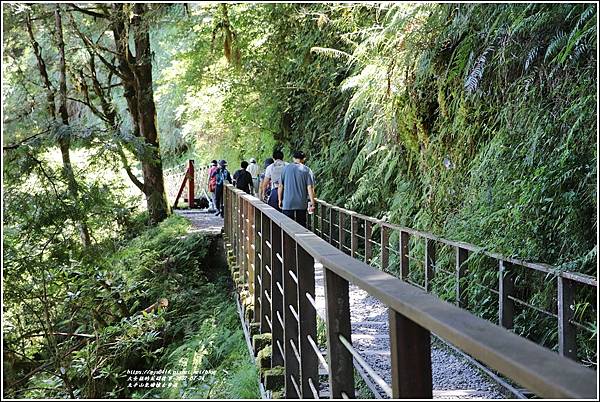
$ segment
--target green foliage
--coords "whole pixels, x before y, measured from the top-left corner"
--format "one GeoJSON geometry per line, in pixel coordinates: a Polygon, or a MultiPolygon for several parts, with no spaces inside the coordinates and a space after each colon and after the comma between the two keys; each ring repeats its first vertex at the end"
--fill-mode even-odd
{"type": "MultiPolygon", "coordinates": [[[[456,240],[470,242],[502,254],[555,265],[560,269],[596,275],[596,170],[595,95],[588,91],[596,86],[596,6],[589,4],[495,4],[368,4],[352,5],[308,4],[230,5],[227,13],[241,53],[241,64],[235,68],[226,62],[221,50],[209,48],[209,31],[205,26],[194,39],[194,51],[174,55],[179,67],[185,64],[180,82],[202,101],[202,116],[186,118],[187,124],[202,124],[211,141],[193,143],[205,161],[224,155],[232,164],[252,156],[265,158],[276,145],[287,151],[301,147],[308,155],[308,164],[316,174],[318,196],[334,204],[456,240]]],[[[550,347],[556,347],[556,327],[532,309],[520,310],[515,331],[550,347]]],[[[521,290],[524,301],[554,312],[552,277],[527,276],[532,291],[521,290]]],[[[495,320],[495,295],[484,288],[469,284],[467,291],[474,313],[495,320]]],[[[495,267],[482,259],[472,258],[471,279],[493,289],[497,280],[495,267]]],[[[454,297],[453,277],[447,275],[438,277],[433,290],[448,301],[454,297]]],[[[596,338],[595,332],[581,331],[580,359],[594,361],[595,351],[586,337],[596,338]]],[[[594,295],[582,290],[577,297],[579,304],[593,306],[594,295]]],[[[411,278],[422,284],[424,274],[416,266],[411,278]]],[[[424,251],[419,245],[411,252],[420,260],[424,251]]],[[[594,324],[591,306],[585,323],[594,324]]],[[[446,268],[451,260],[447,257],[439,263],[446,268]]],[[[221,11],[212,10],[216,22],[221,11]]]]}
{"type": "MultiPolygon", "coordinates": [[[[54,345],[61,350],[70,350],[57,368],[66,371],[55,380],[50,371],[34,375],[20,389],[11,389],[15,394],[26,398],[40,395],[39,384],[45,384],[44,397],[69,397],[68,388],[77,397],[133,397],[153,394],[136,392],[127,386],[126,370],[167,369],[205,374],[193,382],[182,381],[173,388],[160,389],[162,397],[253,397],[258,394],[255,369],[250,361],[230,291],[226,268],[207,265],[209,250],[214,249],[215,238],[202,235],[186,235],[190,222],[174,215],[156,227],[144,229],[133,239],[106,243],[96,251],[94,258],[85,258],[72,273],[67,288],[59,293],[61,282],[46,283],[54,298],[64,292],[64,298],[55,306],[51,304],[52,322],[45,323],[59,331],[93,335],[89,338],[44,338],[40,341],[26,345],[23,338],[33,325],[19,320],[20,326],[5,341],[5,347],[21,351],[35,361],[41,358],[52,363],[55,358],[44,348],[54,345]],[[163,298],[168,300],[168,307],[145,312],[145,308],[163,298]],[[240,382],[232,384],[231,377],[239,378],[240,382]],[[77,320],[69,319],[76,313],[77,320]]],[[[131,219],[133,232],[140,231],[142,218],[131,219]]],[[[11,303],[8,308],[10,323],[18,311],[16,305],[11,303]]],[[[10,292],[16,292],[16,286],[11,281],[10,292]]],[[[13,293],[7,293],[8,301],[13,301],[13,293]]],[[[25,373],[14,372],[16,378],[25,373]]]]}

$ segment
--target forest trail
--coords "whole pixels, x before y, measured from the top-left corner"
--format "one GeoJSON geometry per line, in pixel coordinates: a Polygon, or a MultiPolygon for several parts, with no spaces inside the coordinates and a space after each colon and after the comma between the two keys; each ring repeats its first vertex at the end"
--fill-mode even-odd
{"type": "Polygon", "coordinates": [[[223,226],[223,218],[215,216],[214,212],[210,212],[202,210],[187,210],[177,209],[173,212],[183,217],[189,219],[193,227],[189,232],[205,232],[209,234],[217,235],[221,233],[223,226]]]}

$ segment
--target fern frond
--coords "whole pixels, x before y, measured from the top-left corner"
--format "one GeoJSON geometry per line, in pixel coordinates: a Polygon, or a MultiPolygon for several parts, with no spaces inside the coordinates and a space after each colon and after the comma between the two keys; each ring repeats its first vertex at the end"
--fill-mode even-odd
{"type": "Polygon", "coordinates": [[[559,31],[554,37],[549,44],[544,57],[544,61],[548,60],[559,48],[563,45],[567,38],[564,32],[563,31],[559,31]]]}
{"type": "Polygon", "coordinates": [[[478,59],[470,73],[467,77],[464,84],[465,90],[469,93],[473,93],[477,88],[483,76],[485,66],[487,59],[487,55],[490,51],[494,51],[492,47],[488,47],[478,59]]]}
{"type": "Polygon", "coordinates": [[[336,59],[345,58],[351,61],[355,60],[354,56],[350,54],[343,51],[331,48],[315,47],[311,47],[310,51],[315,53],[318,54],[334,58],[336,59]]]}
{"type": "Polygon", "coordinates": [[[534,60],[536,59],[539,52],[540,47],[538,46],[534,46],[528,53],[525,63],[524,68],[525,71],[527,71],[534,60]]]}

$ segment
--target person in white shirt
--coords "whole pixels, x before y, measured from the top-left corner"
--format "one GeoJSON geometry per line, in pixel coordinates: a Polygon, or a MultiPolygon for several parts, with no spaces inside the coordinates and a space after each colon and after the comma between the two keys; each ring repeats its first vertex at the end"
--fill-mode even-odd
{"type": "Polygon", "coordinates": [[[280,150],[275,150],[273,154],[274,163],[268,166],[265,173],[265,178],[263,181],[261,191],[264,193],[266,189],[270,186],[271,192],[267,204],[280,211],[278,199],[278,192],[277,188],[281,181],[281,177],[283,170],[288,163],[283,161],[283,152],[280,150]]]}
{"type": "Polygon", "coordinates": [[[249,164],[246,170],[252,176],[253,188],[253,194],[256,195],[258,194],[258,190],[260,169],[259,165],[256,163],[256,159],[254,158],[250,158],[249,164]]]}

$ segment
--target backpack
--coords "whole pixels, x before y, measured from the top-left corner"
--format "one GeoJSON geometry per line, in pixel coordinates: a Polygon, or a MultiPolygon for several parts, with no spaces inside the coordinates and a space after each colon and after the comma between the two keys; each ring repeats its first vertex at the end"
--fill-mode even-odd
{"type": "Polygon", "coordinates": [[[270,177],[271,179],[271,188],[275,188],[280,184],[281,180],[282,173],[284,169],[288,164],[288,163],[281,161],[277,161],[270,165],[271,173],[270,177]]]}
{"type": "Polygon", "coordinates": [[[228,173],[226,169],[220,169],[217,171],[216,178],[216,184],[217,186],[221,186],[223,185],[228,173]]]}
{"type": "Polygon", "coordinates": [[[209,192],[214,192],[216,189],[216,183],[217,179],[216,175],[213,175],[213,174],[217,168],[216,167],[212,167],[210,171],[209,177],[209,192]]]}

